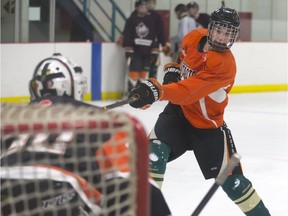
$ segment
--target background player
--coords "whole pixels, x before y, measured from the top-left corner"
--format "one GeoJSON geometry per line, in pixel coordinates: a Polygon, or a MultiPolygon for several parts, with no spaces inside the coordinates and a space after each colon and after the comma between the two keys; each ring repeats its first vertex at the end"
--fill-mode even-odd
{"type": "MultiPolygon", "coordinates": [[[[167,162],[176,159],[189,150],[193,150],[202,173],[206,179],[216,178],[228,162],[231,155],[237,152],[231,133],[224,120],[224,111],[228,101],[228,94],[233,86],[236,74],[236,63],[230,48],[235,41],[239,32],[240,24],[238,13],[233,9],[223,7],[215,10],[211,15],[208,29],[196,29],[184,37],[180,54],[180,64],[176,63],[167,64],[164,69],[165,75],[163,85],[153,79],[144,81],[130,93],[130,97],[138,96],[139,100],[129,103],[134,108],[146,108],[158,100],[166,100],[170,102],[159,116],[154,128],[150,135],[151,152],[154,160],[150,160],[150,170],[151,174],[160,186],[163,180],[167,162]]],[[[243,174],[242,168],[239,164],[225,182],[222,187],[229,197],[241,210],[246,216],[270,216],[270,213],[248,179],[243,174]]]]}
{"type": "MultiPolygon", "coordinates": [[[[107,134],[89,136],[88,143],[84,143],[83,134],[78,134],[72,135],[71,133],[51,134],[39,140],[28,137],[17,137],[7,140],[1,140],[1,146],[4,142],[8,149],[1,157],[1,166],[12,166],[20,162],[16,159],[23,158],[20,164],[24,166],[28,164],[31,165],[44,164],[52,171],[56,170],[75,177],[75,179],[82,179],[88,185],[96,185],[103,180],[99,174],[99,169],[107,176],[111,176],[111,168],[120,172],[130,172],[118,164],[129,161],[129,156],[126,144],[124,141],[128,133],[121,131],[112,136],[107,134]],[[114,149],[121,150],[122,157],[116,159],[113,157],[114,149]],[[67,148],[62,148],[61,152],[57,151],[57,145],[66,146],[63,144],[67,144],[67,148]],[[83,163],[83,158],[89,158],[90,164],[83,163]],[[100,147],[94,145],[98,141],[104,142],[100,147]],[[98,158],[105,158],[105,163],[98,161],[98,158]],[[83,146],[90,149],[89,151],[83,151],[83,146]],[[89,176],[83,175],[85,171],[90,173],[89,176]],[[92,170],[86,170],[88,166],[92,170]],[[94,156],[97,151],[97,157],[94,156]],[[72,142],[72,137],[75,142],[72,142]],[[95,173],[93,176],[93,169],[95,173]]],[[[86,79],[83,75],[82,68],[71,60],[57,53],[43,60],[36,66],[29,87],[31,98],[31,104],[38,104],[48,106],[56,104],[68,104],[79,107],[85,106],[100,110],[99,116],[103,108],[93,106],[82,101],[86,92],[86,79]]],[[[86,215],[91,212],[91,205],[97,208],[101,209],[102,191],[107,191],[108,195],[113,193],[114,190],[110,182],[110,186],[106,188],[95,188],[91,190],[95,203],[82,202],[79,193],[72,199],[67,201],[68,206],[55,206],[54,210],[60,215],[86,215]],[[68,208],[68,213],[64,210],[68,208]]],[[[150,185],[152,195],[150,200],[151,216],[166,216],[171,215],[170,211],[160,190],[152,182],[150,185]]],[[[68,182],[61,182],[47,176],[47,180],[43,180],[41,191],[47,191],[47,185],[52,185],[57,195],[48,199],[46,194],[40,194],[39,199],[48,201],[55,199],[60,196],[72,196],[71,187],[68,182]]],[[[8,215],[11,210],[9,206],[1,206],[1,210],[4,215],[8,215]]],[[[130,186],[129,182],[122,178],[121,191],[130,186]]],[[[32,184],[34,180],[30,178],[24,183],[22,178],[19,183],[23,184],[32,184]]],[[[109,199],[104,202],[108,207],[114,203],[115,199],[109,199]]],[[[2,190],[1,193],[2,198],[10,193],[6,190],[2,190]]],[[[35,202],[30,206],[31,210],[39,207],[35,202]]],[[[48,214],[51,209],[42,207],[42,211],[48,214]]],[[[120,210],[124,216],[129,209],[124,208],[120,210]]],[[[33,186],[25,193],[33,193],[33,186]]],[[[17,206],[15,211],[21,212],[21,206],[17,206]]],[[[120,202],[125,202],[125,196],[121,196],[120,202]]],[[[104,178],[111,182],[115,178],[104,178]]],[[[113,211],[106,215],[115,215],[113,211]]],[[[37,204],[41,206],[41,201],[37,204]]]]}
{"type": "Polygon", "coordinates": [[[128,77],[128,92],[137,85],[137,83],[140,79],[144,79],[148,78],[148,73],[150,70],[150,60],[153,53],[158,56],[159,49],[158,45],[155,41],[155,38],[157,38],[157,33],[155,23],[152,16],[149,15],[146,2],[144,1],[135,1],[136,14],[133,12],[131,16],[126,21],[123,33],[123,46],[125,50],[126,55],[129,68],[128,77]]]}
{"type": "Polygon", "coordinates": [[[196,22],[196,27],[199,28],[208,28],[209,20],[210,19],[208,14],[204,13],[200,13],[199,10],[199,6],[197,2],[194,1],[187,4],[188,11],[190,16],[194,18],[196,22]]]}
{"type": "Polygon", "coordinates": [[[191,31],[195,29],[196,29],[196,22],[194,18],[190,16],[189,16],[187,7],[183,4],[178,4],[174,9],[176,15],[179,21],[177,35],[171,38],[171,41],[175,46],[173,57],[173,59],[177,60],[179,56],[179,52],[181,49],[181,43],[185,35],[186,35],[191,31]]]}

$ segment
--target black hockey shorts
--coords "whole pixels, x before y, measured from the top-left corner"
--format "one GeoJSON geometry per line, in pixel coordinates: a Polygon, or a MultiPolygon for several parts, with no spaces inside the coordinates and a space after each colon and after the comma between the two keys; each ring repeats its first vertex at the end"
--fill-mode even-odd
{"type": "Polygon", "coordinates": [[[143,56],[139,53],[135,51],[131,60],[130,65],[130,71],[137,72],[149,71],[150,69],[150,56],[143,56]]]}
{"type": "MultiPolygon", "coordinates": [[[[177,158],[183,154],[188,150],[193,150],[198,163],[205,178],[208,179],[217,177],[221,169],[225,167],[233,153],[236,153],[236,148],[230,131],[224,123],[221,127],[213,129],[199,129],[191,125],[185,117],[180,106],[169,103],[159,117],[155,125],[154,131],[157,139],[165,143],[170,146],[171,150],[169,161],[171,161],[177,158]]],[[[242,174],[242,170],[240,164],[233,170],[233,174],[242,174]]]]}

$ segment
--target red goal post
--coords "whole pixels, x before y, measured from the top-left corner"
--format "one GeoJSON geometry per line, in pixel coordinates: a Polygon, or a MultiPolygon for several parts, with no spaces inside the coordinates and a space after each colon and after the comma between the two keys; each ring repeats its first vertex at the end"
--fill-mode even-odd
{"type": "Polygon", "coordinates": [[[50,215],[71,215],[76,214],[101,215],[118,215],[145,216],[149,215],[148,155],[149,149],[147,135],[143,126],[136,118],[122,112],[106,111],[84,107],[77,108],[69,105],[56,105],[49,107],[35,105],[29,106],[10,104],[1,104],[1,214],[6,215],[16,215],[20,212],[29,215],[42,213],[47,211],[50,215]]]}

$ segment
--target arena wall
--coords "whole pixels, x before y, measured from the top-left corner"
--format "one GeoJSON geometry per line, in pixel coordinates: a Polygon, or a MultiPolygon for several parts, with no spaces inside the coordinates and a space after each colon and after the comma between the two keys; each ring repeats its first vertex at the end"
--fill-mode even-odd
{"type": "MultiPolygon", "coordinates": [[[[99,44],[93,43],[29,43],[25,44],[1,44],[1,84],[0,93],[2,102],[27,102],[29,99],[28,83],[31,78],[36,65],[42,60],[50,56],[54,53],[61,53],[70,58],[82,66],[85,75],[88,81],[88,92],[86,100],[96,100],[119,99],[124,91],[125,79],[127,72],[127,67],[123,48],[118,46],[114,43],[103,43],[99,44]]],[[[287,49],[288,43],[254,43],[237,42],[232,48],[237,63],[238,69],[235,85],[231,93],[257,92],[268,91],[287,91],[288,75],[287,76],[288,53],[287,49]]],[[[158,78],[160,82],[163,77],[162,69],[164,64],[172,60],[161,53],[161,63],[158,72],[158,78]]]]}

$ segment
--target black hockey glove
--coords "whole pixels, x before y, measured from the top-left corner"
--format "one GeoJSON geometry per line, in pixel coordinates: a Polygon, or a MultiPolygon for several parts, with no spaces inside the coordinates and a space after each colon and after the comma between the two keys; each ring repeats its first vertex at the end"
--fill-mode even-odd
{"type": "Polygon", "coordinates": [[[175,62],[173,62],[166,64],[164,67],[164,72],[163,85],[171,83],[180,81],[181,78],[180,73],[180,66],[179,64],[175,62]]]}
{"type": "Polygon", "coordinates": [[[140,108],[144,109],[147,108],[161,97],[161,86],[156,79],[152,78],[150,80],[146,80],[142,81],[140,85],[137,86],[133,89],[132,90],[129,95],[128,98],[134,97],[138,99],[134,101],[129,103],[130,105],[131,106],[135,108],[140,108]]]}

